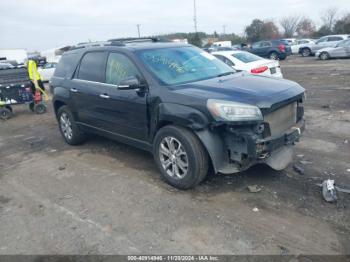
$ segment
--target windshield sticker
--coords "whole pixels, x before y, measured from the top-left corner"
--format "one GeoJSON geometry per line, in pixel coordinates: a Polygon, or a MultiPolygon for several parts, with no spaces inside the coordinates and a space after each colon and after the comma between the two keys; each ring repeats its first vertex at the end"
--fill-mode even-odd
{"type": "Polygon", "coordinates": [[[162,64],[166,66],[170,69],[174,70],[178,73],[185,73],[186,71],[184,67],[175,62],[168,59],[167,57],[158,55],[159,56],[156,56],[146,55],[146,59],[150,60],[153,63],[158,64],[162,64]]]}

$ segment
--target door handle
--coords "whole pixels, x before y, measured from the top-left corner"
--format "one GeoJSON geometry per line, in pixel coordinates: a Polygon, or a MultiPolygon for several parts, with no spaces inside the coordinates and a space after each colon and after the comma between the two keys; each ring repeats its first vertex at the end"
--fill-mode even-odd
{"type": "Polygon", "coordinates": [[[108,99],[111,97],[109,95],[105,94],[101,94],[99,95],[101,98],[108,99]]]}
{"type": "Polygon", "coordinates": [[[71,88],[70,91],[75,93],[79,91],[75,88],[71,88]]]}

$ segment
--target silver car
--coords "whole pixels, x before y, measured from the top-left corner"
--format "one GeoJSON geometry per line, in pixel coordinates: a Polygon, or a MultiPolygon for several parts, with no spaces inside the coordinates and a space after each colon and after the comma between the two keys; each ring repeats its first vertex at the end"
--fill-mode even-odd
{"type": "Polygon", "coordinates": [[[329,47],[321,49],[316,52],[315,56],[322,60],[326,60],[332,58],[339,58],[350,57],[350,39],[348,39],[340,42],[334,47],[329,47]]]}
{"type": "Polygon", "coordinates": [[[344,40],[349,39],[350,35],[346,35],[342,34],[344,35],[330,35],[322,37],[315,42],[317,43],[311,44],[307,44],[300,47],[299,52],[303,56],[307,56],[317,54],[315,53],[321,49],[329,47],[333,47],[340,42],[344,40]]]}

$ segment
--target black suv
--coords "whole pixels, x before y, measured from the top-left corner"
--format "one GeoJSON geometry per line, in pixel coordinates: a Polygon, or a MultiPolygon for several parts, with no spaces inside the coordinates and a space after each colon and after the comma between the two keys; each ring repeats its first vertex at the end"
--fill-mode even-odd
{"type": "Polygon", "coordinates": [[[274,40],[270,41],[261,41],[253,43],[251,47],[248,51],[262,57],[268,58],[274,60],[283,60],[287,58],[287,56],[291,55],[291,48],[287,43],[287,41],[281,40],[274,40]]]}
{"type": "Polygon", "coordinates": [[[62,135],[67,143],[72,145],[81,144],[89,133],[105,136],[151,152],[164,179],[177,188],[185,189],[195,186],[205,178],[210,167],[215,173],[234,173],[244,170],[257,163],[265,163],[278,170],[285,168],[291,162],[292,154],[291,145],[298,140],[304,127],[303,110],[304,89],[295,82],[251,75],[243,72],[237,72],[207,52],[187,44],[141,41],[112,41],[99,47],[80,48],[66,52],[58,64],[51,84],[54,108],[62,135]]]}

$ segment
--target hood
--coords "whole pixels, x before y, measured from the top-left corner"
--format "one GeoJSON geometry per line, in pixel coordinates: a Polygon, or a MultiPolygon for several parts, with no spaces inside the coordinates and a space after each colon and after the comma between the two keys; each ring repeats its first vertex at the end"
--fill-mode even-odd
{"type": "Polygon", "coordinates": [[[292,81],[281,79],[277,79],[261,76],[256,76],[243,72],[227,76],[179,85],[173,92],[206,100],[210,98],[213,99],[218,99],[243,103],[257,106],[260,108],[269,108],[274,104],[279,103],[300,95],[306,91],[300,85],[292,81]]]}

